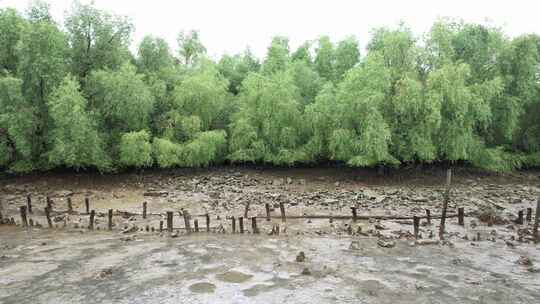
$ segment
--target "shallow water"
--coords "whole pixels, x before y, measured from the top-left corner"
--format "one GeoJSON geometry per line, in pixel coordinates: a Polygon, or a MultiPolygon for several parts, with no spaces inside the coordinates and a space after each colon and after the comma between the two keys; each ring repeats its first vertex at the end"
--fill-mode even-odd
{"type": "Polygon", "coordinates": [[[91,233],[48,231],[37,230],[29,232],[4,228],[0,234],[0,303],[337,303],[535,303],[540,297],[540,274],[531,272],[514,262],[523,254],[530,256],[536,264],[540,263],[540,249],[531,245],[523,245],[510,250],[502,243],[480,242],[473,246],[468,242],[456,243],[456,247],[438,246],[411,247],[406,241],[398,241],[395,248],[381,248],[376,245],[376,239],[327,238],[244,236],[205,234],[169,238],[156,235],[139,235],[135,241],[120,241],[121,235],[103,232],[91,233]],[[298,263],[294,259],[300,250],[305,252],[306,262],[298,263]],[[309,269],[310,275],[302,275],[305,268],[309,269]]]}

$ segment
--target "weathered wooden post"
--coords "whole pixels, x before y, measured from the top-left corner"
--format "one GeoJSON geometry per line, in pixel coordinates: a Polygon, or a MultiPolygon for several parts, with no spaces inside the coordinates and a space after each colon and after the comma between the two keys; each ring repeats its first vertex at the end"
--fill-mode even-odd
{"type": "Polygon", "coordinates": [[[191,233],[190,218],[189,214],[187,210],[185,210],[183,211],[183,215],[185,226],[185,228],[187,233],[191,233]]]}
{"type": "Polygon", "coordinates": [[[21,219],[23,227],[28,227],[27,212],[27,206],[20,206],[20,211],[21,219]]]}
{"type": "Polygon", "coordinates": [[[414,234],[415,239],[417,239],[419,238],[419,234],[420,218],[418,216],[414,216],[413,218],[414,234]]]}
{"type": "Polygon", "coordinates": [[[94,222],[95,214],[95,210],[91,210],[89,220],[89,230],[94,230],[94,222]]]}
{"type": "Polygon", "coordinates": [[[286,222],[286,220],[285,207],[283,202],[280,202],[280,209],[282,222],[286,222]]]}
{"type": "Polygon", "coordinates": [[[210,217],[208,213],[205,214],[206,224],[206,230],[208,234],[210,231],[210,217]]]}
{"type": "Polygon", "coordinates": [[[516,221],[516,224],[522,225],[524,223],[523,218],[523,210],[519,210],[521,211],[518,211],[518,217],[516,221]]]}
{"type": "Polygon", "coordinates": [[[425,212],[426,212],[426,216],[427,224],[430,225],[431,225],[431,214],[429,209],[426,209],[425,212]]]}
{"type": "Polygon", "coordinates": [[[147,217],[147,202],[143,202],[142,208],[143,206],[143,211],[142,215],[143,219],[146,219],[147,217]]]}
{"type": "Polygon", "coordinates": [[[243,222],[244,218],[243,217],[239,217],[239,223],[240,233],[243,234],[244,232],[244,220],[243,222]]]}
{"type": "Polygon", "coordinates": [[[448,169],[447,171],[446,178],[446,189],[444,195],[444,199],[441,218],[439,233],[439,238],[444,241],[445,224],[448,205],[450,198],[451,181],[452,177],[452,169],[448,169]]]}
{"type": "Polygon", "coordinates": [[[45,209],[45,213],[48,224],[49,229],[50,228],[53,228],[52,219],[51,221],[50,214],[50,210],[47,206],[45,209]]]}
{"type": "Polygon", "coordinates": [[[53,211],[52,202],[49,196],[46,196],[46,207],[49,208],[50,211],[53,211]]]}
{"type": "Polygon", "coordinates": [[[532,208],[529,207],[527,208],[526,219],[529,223],[530,222],[532,221],[532,208]]]}
{"type": "Polygon", "coordinates": [[[159,226],[159,231],[162,232],[163,232],[163,228],[164,224],[163,220],[161,220],[159,226]]]}
{"type": "Polygon", "coordinates": [[[353,223],[354,222],[358,221],[357,220],[357,207],[350,207],[352,212],[353,223]]]}
{"type": "Polygon", "coordinates": [[[113,217],[113,209],[109,209],[108,212],[108,230],[111,231],[112,231],[112,227],[113,225],[112,221],[113,217]]]}
{"type": "Polygon", "coordinates": [[[171,211],[167,211],[167,230],[172,233],[173,229],[173,212],[171,211]]]}
{"type": "Polygon", "coordinates": [[[194,223],[195,232],[198,233],[199,231],[198,219],[196,219],[195,218],[194,223]]]}
{"type": "Polygon", "coordinates": [[[460,226],[464,226],[464,209],[465,208],[461,207],[459,208],[458,209],[458,223],[460,226]]]}
{"type": "Polygon", "coordinates": [[[252,220],[252,230],[254,234],[258,234],[259,232],[257,226],[257,217],[253,217],[251,218],[252,220]]]}
{"type": "Polygon", "coordinates": [[[67,199],[67,203],[68,213],[70,214],[74,213],[73,212],[72,200],[71,197],[68,197],[67,199]]]}
{"type": "Polygon", "coordinates": [[[265,203],[266,215],[266,219],[267,221],[271,221],[270,207],[269,203],[265,203]]]}
{"type": "Polygon", "coordinates": [[[244,213],[244,217],[246,217],[247,219],[248,215],[250,206],[250,202],[248,201],[246,204],[244,213]]]}
{"type": "Polygon", "coordinates": [[[32,214],[33,213],[32,208],[32,201],[31,196],[29,193],[27,196],[27,210],[29,214],[32,214]]]}
{"type": "Polygon", "coordinates": [[[236,233],[236,220],[234,216],[233,215],[231,219],[232,227],[232,232],[233,234],[236,233]]]}
{"type": "Polygon", "coordinates": [[[87,215],[90,211],[90,207],[89,198],[87,197],[85,197],[85,205],[86,213],[87,215]]]}
{"type": "Polygon", "coordinates": [[[535,221],[533,231],[533,238],[535,242],[536,243],[540,242],[540,237],[538,231],[540,219],[540,196],[537,201],[536,211],[535,216],[535,221]]]}

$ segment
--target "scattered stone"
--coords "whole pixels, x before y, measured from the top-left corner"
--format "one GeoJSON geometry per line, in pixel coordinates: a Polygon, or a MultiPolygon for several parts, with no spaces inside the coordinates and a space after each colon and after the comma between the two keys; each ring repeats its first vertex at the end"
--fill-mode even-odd
{"type": "Polygon", "coordinates": [[[418,246],[429,245],[437,245],[439,244],[439,240],[421,239],[420,240],[416,240],[414,243],[414,245],[418,246]]]}
{"type": "Polygon", "coordinates": [[[135,225],[130,226],[132,227],[127,227],[122,230],[122,233],[125,234],[137,232],[140,229],[135,225]]]}
{"type": "Polygon", "coordinates": [[[301,275],[305,275],[307,276],[311,275],[311,270],[310,272],[309,268],[306,267],[302,270],[301,275]]]}
{"type": "Polygon", "coordinates": [[[525,266],[532,266],[533,264],[532,260],[529,257],[525,256],[520,256],[520,257],[516,262],[517,264],[525,266]]]}
{"type": "Polygon", "coordinates": [[[381,239],[380,238],[377,242],[378,246],[385,248],[391,248],[395,247],[396,243],[393,241],[389,241],[381,239]]]}
{"type": "Polygon", "coordinates": [[[96,275],[97,280],[98,279],[103,279],[113,275],[113,270],[111,268],[107,268],[102,270],[96,275]]]}
{"type": "Polygon", "coordinates": [[[428,202],[428,198],[421,196],[416,196],[418,197],[413,197],[411,200],[414,202],[428,202]]]}

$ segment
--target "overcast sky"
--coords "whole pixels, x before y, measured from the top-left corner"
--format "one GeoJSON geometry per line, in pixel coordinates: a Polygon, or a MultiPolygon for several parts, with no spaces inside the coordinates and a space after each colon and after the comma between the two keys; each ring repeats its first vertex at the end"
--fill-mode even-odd
{"type": "MultiPolygon", "coordinates": [[[[351,0],[213,0],[93,0],[98,7],[114,13],[131,17],[136,29],[133,42],[136,46],[145,34],[150,34],[165,38],[175,49],[177,33],[182,30],[196,29],[200,31],[202,40],[212,58],[225,53],[233,54],[243,51],[248,45],[257,56],[263,57],[273,35],[284,35],[290,38],[292,49],[306,40],[312,40],[321,35],[329,35],[334,42],[350,35],[355,35],[363,47],[367,44],[370,30],[375,27],[396,25],[401,20],[410,26],[416,34],[426,32],[437,17],[458,17],[471,22],[491,23],[503,27],[508,35],[513,36],[530,32],[540,33],[540,0],[373,0],[369,1],[351,0]]],[[[72,0],[49,0],[54,17],[62,23],[66,10],[70,9],[72,0]]],[[[24,0],[0,0],[0,8],[9,6],[24,11],[30,1],[24,0]]]]}

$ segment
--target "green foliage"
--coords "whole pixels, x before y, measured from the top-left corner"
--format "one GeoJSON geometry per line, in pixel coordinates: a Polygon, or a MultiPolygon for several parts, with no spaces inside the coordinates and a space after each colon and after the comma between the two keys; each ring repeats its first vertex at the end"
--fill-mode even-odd
{"type": "Polygon", "coordinates": [[[65,24],[71,48],[70,48],[72,72],[79,77],[83,82],[92,71],[105,68],[114,69],[118,68],[131,56],[128,49],[131,38],[131,34],[134,28],[128,18],[119,16],[115,16],[98,9],[92,4],[83,4],[77,0],[73,2],[72,10],[66,17],[65,24]]]}
{"type": "Polygon", "coordinates": [[[138,54],[137,65],[139,72],[146,74],[158,73],[171,67],[173,63],[173,58],[170,52],[169,46],[166,41],[160,38],[155,38],[151,36],[145,36],[139,46],[138,50],[138,54]]]}
{"type": "Polygon", "coordinates": [[[11,166],[13,171],[29,171],[33,169],[32,163],[34,160],[34,151],[36,147],[35,143],[38,139],[35,133],[38,126],[36,108],[33,104],[23,97],[22,90],[22,80],[11,77],[2,77],[0,81],[0,145],[2,152],[2,166],[6,167],[11,166]]]}
{"type": "Polygon", "coordinates": [[[158,165],[162,168],[170,168],[175,166],[179,164],[179,158],[180,154],[181,146],[170,141],[170,140],[159,138],[154,138],[153,143],[153,154],[158,165]]]}
{"type": "Polygon", "coordinates": [[[53,92],[48,103],[49,113],[53,124],[49,138],[51,149],[48,154],[51,165],[71,167],[76,169],[88,167],[95,167],[101,170],[107,170],[110,165],[110,161],[104,149],[103,141],[91,116],[87,108],[87,102],[80,92],[78,82],[68,75],[63,81],[53,92]]]}
{"type": "Polygon", "coordinates": [[[0,9],[0,76],[4,70],[12,74],[17,73],[17,65],[19,60],[19,56],[16,47],[21,38],[21,36],[25,29],[26,21],[20,16],[16,10],[10,8],[0,9]]]}
{"type": "Polygon", "coordinates": [[[197,30],[178,34],[178,52],[173,55],[166,40],[148,35],[140,43],[135,57],[130,51],[133,26],[129,19],[100,10],[95,5],[75,1],[61,28],[56,23],[46,2],[35,0],[23,15],[10,8],[0,8],[0,168],[12,172],[26,172],[57,167],[96,168],[102,171],[133,167],[203,167],[227,161],[265,163],[277,165],[339,161],[354,167],[438,162],[465,162],[497,173],[540,164],[540,36],[532,33],[509,39],[499,27],[446,19],[439,19],[424,36],[415,36],[404,23],[392,28],[384,27],[373,30],[365,55],[361,58],[357,38],[349,37],[334,44],[327,35],[304,43],[291,53],[287,36],[273,37],[262,63],[248,50],[239,54],[225,55],[215,61],[208,57],[197,30]]]}
{"type": "Polygon", "coordinates": [[[258,60],[247,50],[244,54],[240,55],[231,56],[225,55],[221,58],[218,64],[218,68],[220,72],[229,82],[229,91],[235,95],[239,92],[241,85],[243,81],[247,76],[251,72],[257,72],[260,67],[258,60]]]}
{"type": "Polygon", "coordinates": [[[292,78],[286,72],[280,72],[267,76],[256,74],[250,74],[244,82],[240,96],[240,109],[236,114],[230,127],[231,138],[229,147],[231,154],[229,158],[234,161],[262,161],[280,165],[289,165],[306,159],[306,155],[302,148],[303,143],[305,142],[303,121],[297,118],[301,117],[300,102],[300,96],[292,78]]]}
{"type": "Polygon", "coordinates": [[[198,31],[192,31],[188,33],[181,32],[178,36],[177,39],[179,50],[179,55],[182,60],[183,64],[187,66],[192,66],[206,53],[206,49],[200,40],[198,31]]]}
{"type": "Polygon", "coordinates": [[[122,165],[129,167],[138,167],[136,168],[152,166],[153,162],[152,151],[152,146],[150,142],[150,135],[147,131],[143,131],[126,133],[122,135],[120,143],[120,161],[122,165]]]}
{"type": "Polygon", "coordinates": [[[150,90],[143,80],[143,76],[136,73],[136,68],[126,63],[118,71],[102,70],[93,72],[90,76],[86,88],[90,101],[98,115],[99,122],[101,127],[111,133],[121,133],[135,131],[148,128],[151,117],[154,107],[154,99],[150,90]]]}
{"type": "Polygon", "coordinates": [[[275,36],[272,40],[271,44],[268,49],[266,57],[262,67],[262,72],[267,75],[275,73],[281,71],[285,70],[290,60],[289,49],[289,39],[285,37],[279,36],[275,36]]]}

